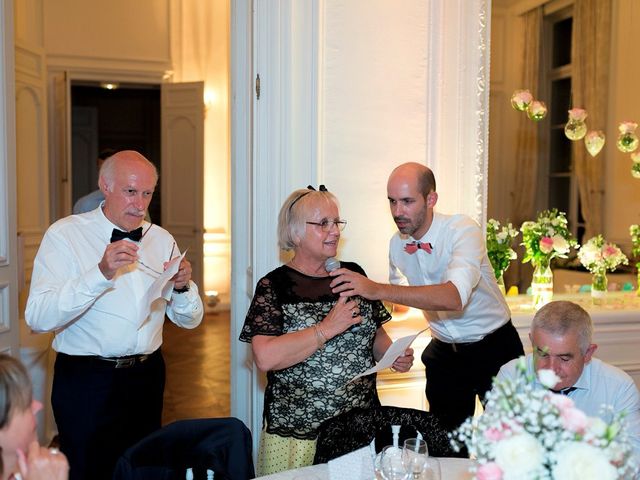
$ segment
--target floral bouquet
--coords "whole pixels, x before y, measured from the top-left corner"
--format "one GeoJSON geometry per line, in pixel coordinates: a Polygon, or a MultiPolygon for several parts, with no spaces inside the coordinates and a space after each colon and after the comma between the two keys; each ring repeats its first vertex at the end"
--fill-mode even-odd
{"type": "Polygon", "coordinates": [[[517,364],[517,374],[514,380],[494,380],[493,389],[488,393],[486,409],[482,416],[468,418],[452,436],[452,444],[458,449],[464,444],[477,463],[474,469],[475,480],[592,480],[613,480],[634,478],[639,470],[632,459],[633,450],[628,438],[623,420],[624,414],[611,414],[612,421],[608,424],[599,418],[586,416],[569,397],[549,391],[560,379],[550,370],[538,371],[539,386],[532,375],[527,375],[525,358],[521,357],[517,364]]]}
{"type": "Polygon", "coordinates": [[[549,266],[550,261],[555,257],[566,258],[571,247],[575,247],[577,243],[569,231],[567,225],[567,220],[564,212],[560,212],[555,208],[551,210],[545,210],[539,213],[536,221],[527,221],[523,223],[520,229],[523,235],[523,240],[522,244],[525,248],[525,255],[523,259],[523,263],[530,262],[536,266],[549,266]]]}
{"type": "Polygon", "coordinates": [[[628,264],[628,260],[617,245],[605,241],[601,234],[590,239],[583,245],[579,248],[578,257],[583,266],[593,274],[603,274],[607,271],[614,271],[621,264],[628,264]]]}
{"type": "Polygon", "coordinates": [[[502,227],[497,220],[489,219],[487,224],[486,235],[486,243],[487,253],[497,279],[499,279],[507,269],[511,261],[517,258],[517,254],[511,247],[513,241],[519,232],[509,223],[502,227]]]}

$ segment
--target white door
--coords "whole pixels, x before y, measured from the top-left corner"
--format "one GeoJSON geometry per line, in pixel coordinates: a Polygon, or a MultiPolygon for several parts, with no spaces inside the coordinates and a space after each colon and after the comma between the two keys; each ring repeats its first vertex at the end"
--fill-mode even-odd
{"type": "Polygon", "coordinates": [[[0,125],[4,126],[0,130],[0,352],[8,352],[17,356],[19,331],[18,320],[18,283],[17,272],[18,260],[17,256],[16,195],[15,133],[14,126],[15,107],[13,49],[14,51],[13,30],[13,14],[11,1],[0,0],[0,55],[6,60],[0,63],[0,125]]]}
{"type": "Polygon", "coordinates": [[[161,96],[162,135],[161,144],[161,166],[162,226],[174,236],[181,252],[188,249],[187,257],[193,268],[192,279],[198,286],[201,295],[204,295],[203,272],[203,189],[204,141],[204,82],[199,82],[186,83],[163,84],[161,96]]]}
{"type": "Polygon", "coordinates": [[[237,341],[257,280],[281,263],[276,232],[279,208],[291,190],[317,181],[317,85],[316,78],[319,2],[304,2],[239,0],[232,3],[232,129],[232,213],[233,219],[231,339],[231,413],[246,423],[253,433],[254,451],[260,435],[265,382],[265,375],[255,367],[249,344],[237,341]]]}

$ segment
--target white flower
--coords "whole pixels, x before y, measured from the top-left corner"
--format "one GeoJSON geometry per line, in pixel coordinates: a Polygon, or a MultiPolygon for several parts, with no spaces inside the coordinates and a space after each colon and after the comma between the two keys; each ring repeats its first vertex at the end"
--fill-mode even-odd
{"type": "Polygon", "coordinates": [[[552,370],[546,369],[542,369],[537,371],[538,379],[543,386],[547,388],[552,388],[561,380],[552,370]]]}
{"type": "Polygon", "coordinates": [[[570,246],[566,239],[563,236],[555,234],[552,239],[553,241],[553,249],[560,254],[566,254],[569,250],[570,246]]]}
{"type": "Polygon", "coordinates": [[[497,443],[494,450],[496,462],[505,474],[505,479],[515,479],[520,478],[537,470],[541,466],[544,459],[544,450],[536,438],[528,433],[524,432],[502,440],[497,443]]]}
{"type": "Polygon", "coordinates": [[[602,450],[586,443],[574,442],[569,442],[564,447],[559,449],[557,463],[553,470],[553,477],[557,479],[568,480],[617,480],[617,475],[616,468],[609,462],[602,450]]]}
{"type": "Polygon", "coordinates": [[[589,418],[588,430],[590,434],[597,438],[602,437],[606,434],[607,430],[607,424],[603,420],[598,417],[589,418]]]}

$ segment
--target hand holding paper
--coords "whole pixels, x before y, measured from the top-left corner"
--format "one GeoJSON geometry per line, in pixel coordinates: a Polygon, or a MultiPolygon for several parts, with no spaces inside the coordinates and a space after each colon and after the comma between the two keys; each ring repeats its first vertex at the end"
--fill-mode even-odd
{"type": "Polygon", "coordinates": [[[393,366],[394,362],[402,355],[403,355],[417,337],[427,329],[423,329],[415,334],[403,337],[398,339],[393,343],[389,347],[384,355],[376,365],[377,366],[371,368],[360,374],[355,376],[352,381],[363,376],[369,375],[371,374],[393,366]]]}

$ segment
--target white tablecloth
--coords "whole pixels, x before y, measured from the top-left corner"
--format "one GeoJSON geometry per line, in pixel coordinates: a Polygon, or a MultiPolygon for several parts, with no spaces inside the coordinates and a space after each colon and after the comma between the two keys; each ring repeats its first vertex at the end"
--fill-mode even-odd
{"type": "MultiPolygon", "coordinates": [[[[471,480],[473,476],[469,473],[469,469],[473,464],[472,460],[456,458],[438,458],[432,457],[431,460],[435,460],[438,464],[440,468],[440,478],[435,480],[471,480]]],[[[258,478],[261,480],[329,480],[329,471],[327,463],[313,466],[300,468],[258,478]]]]}

